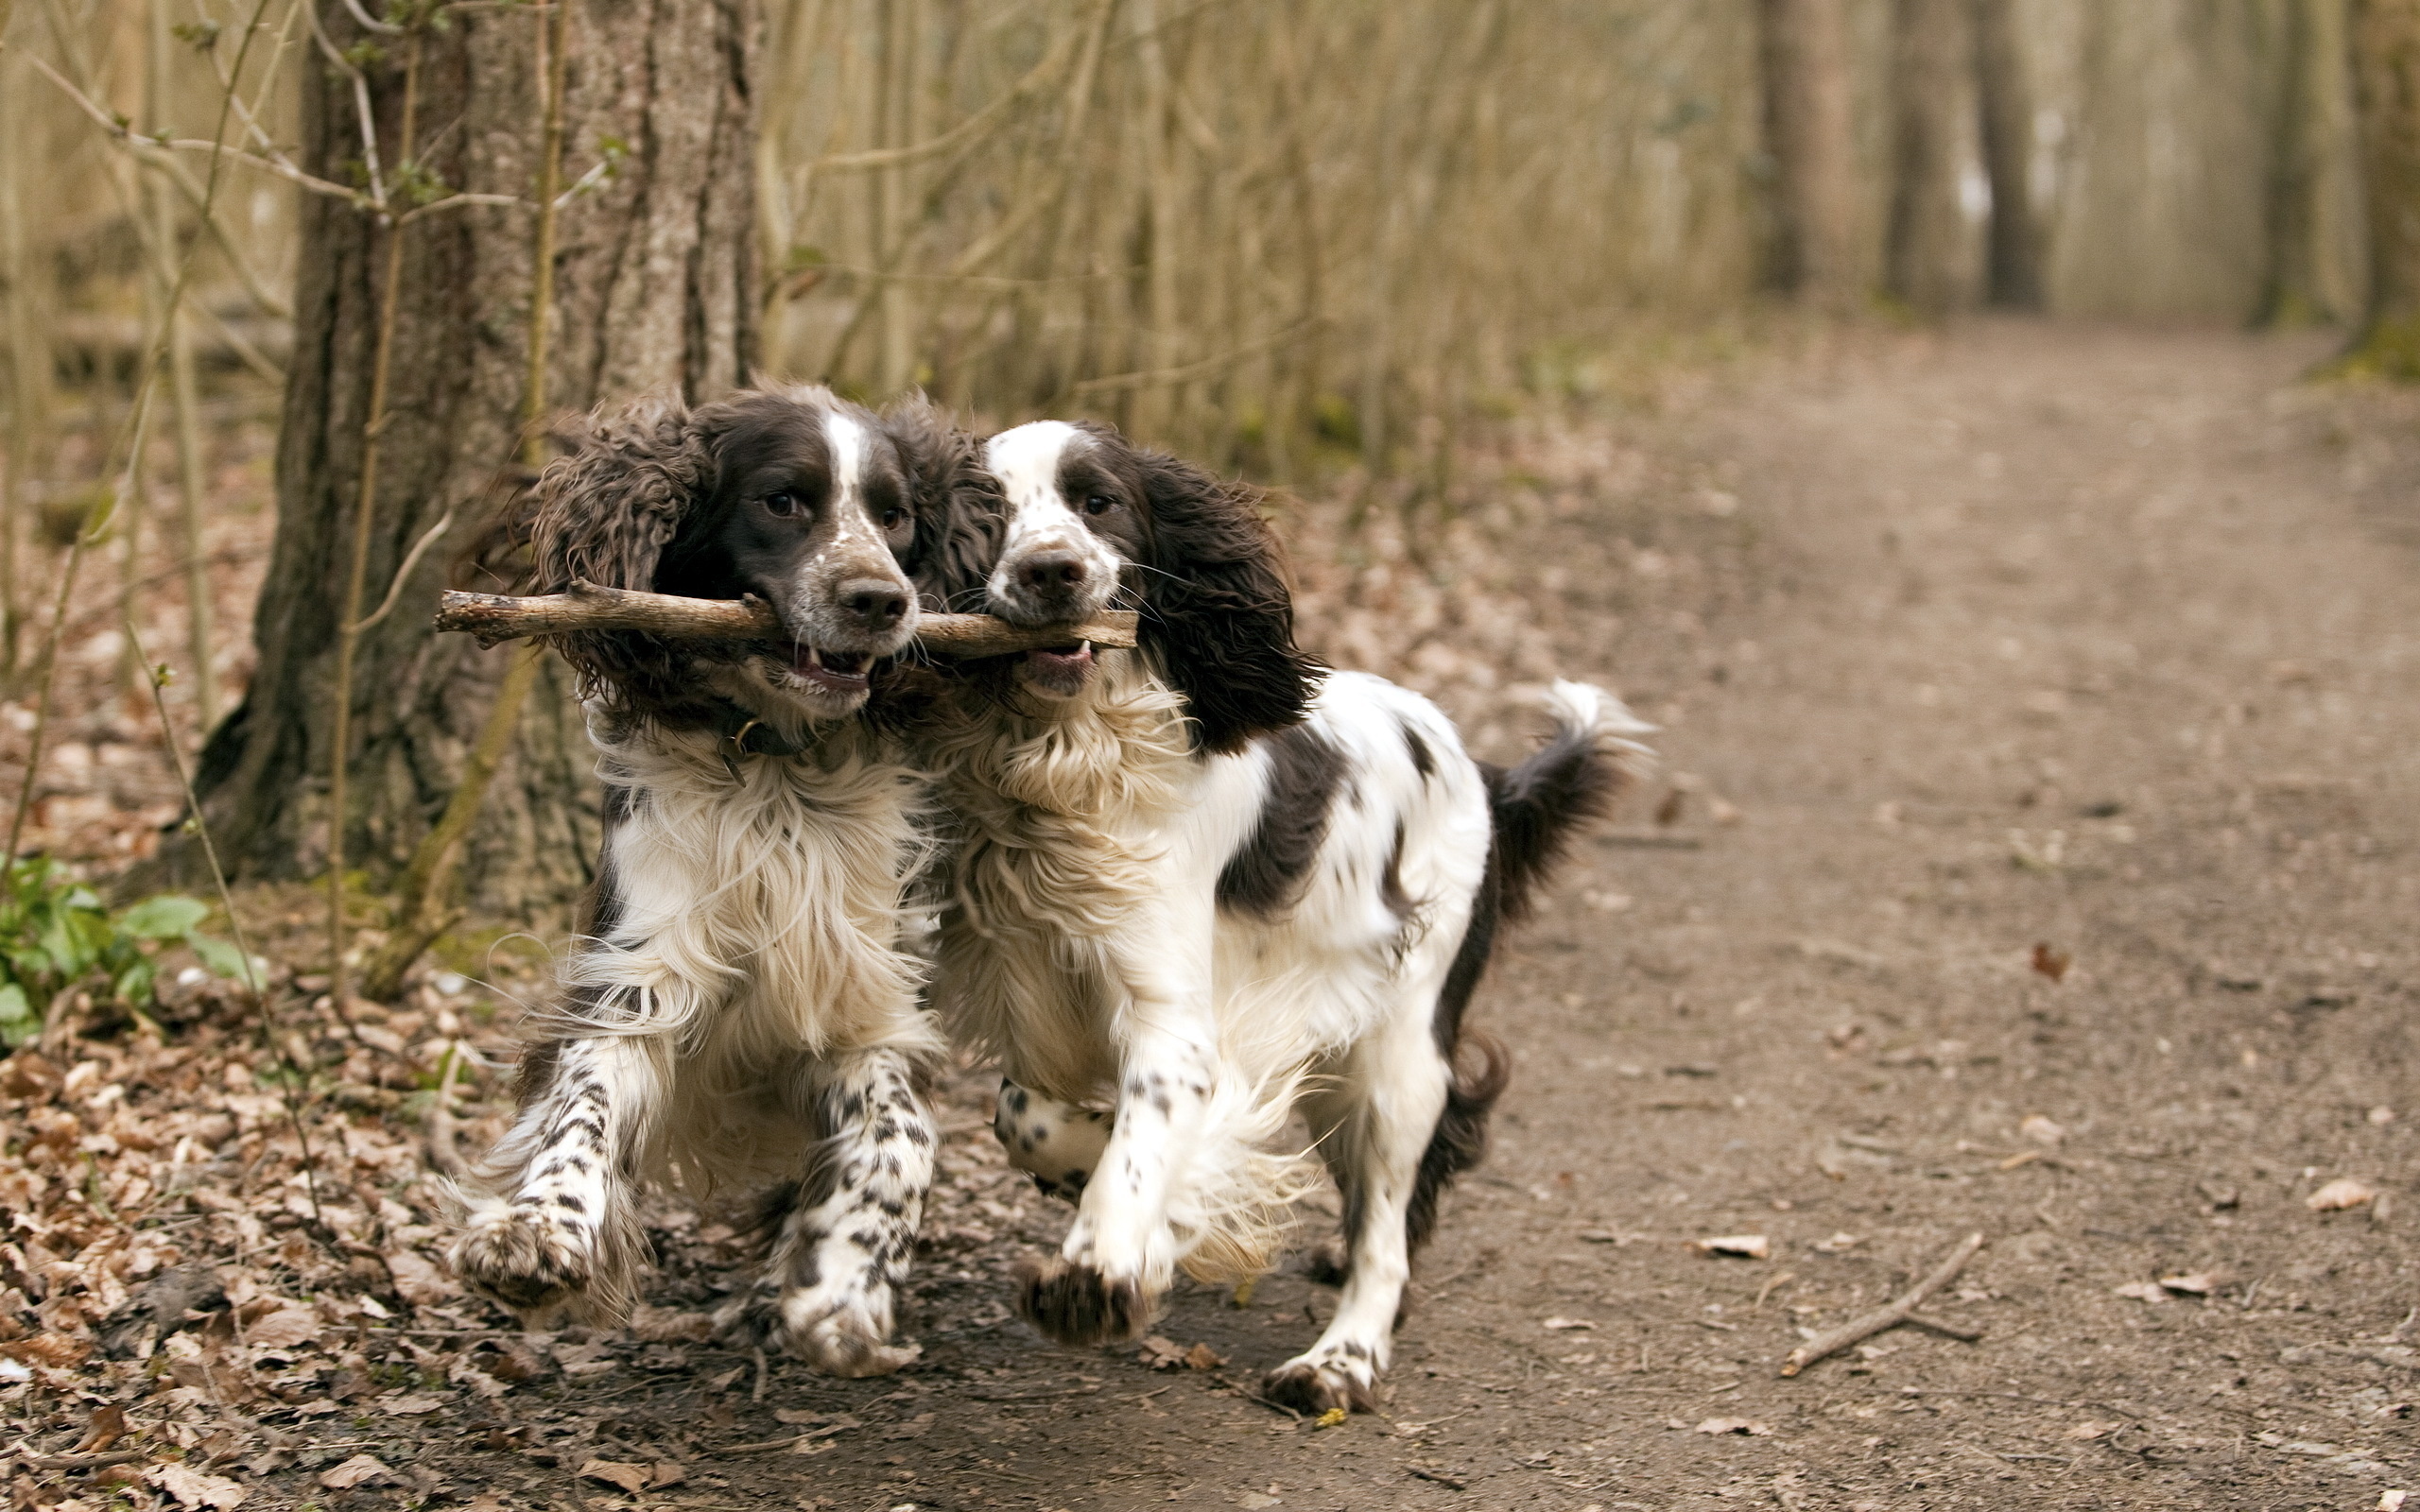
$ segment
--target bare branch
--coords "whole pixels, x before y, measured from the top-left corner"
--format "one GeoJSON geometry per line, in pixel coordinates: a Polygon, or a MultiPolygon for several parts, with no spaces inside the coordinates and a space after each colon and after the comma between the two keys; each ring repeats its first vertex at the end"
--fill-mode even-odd
{"type": "MultiPolygon", "coordinates": [[[[447,591],[434,621],[440,630],[471,632],[487,644],[519,638],[600,630],[642,630],[674,639],[786,641],[790,637],[770,607],[756,599],[709,600],[607,588],[582,582],[566,593],[524,597],[447,591]]],[[[1080,624],[1021,628],[988,615],[925,614],[919,616],[916,643],[928,653],[956,658],[986,657],[1087,642],[1099,646],[1124,648],[1136,644],[1136,614],[1111,610],[1080,624]]]]}

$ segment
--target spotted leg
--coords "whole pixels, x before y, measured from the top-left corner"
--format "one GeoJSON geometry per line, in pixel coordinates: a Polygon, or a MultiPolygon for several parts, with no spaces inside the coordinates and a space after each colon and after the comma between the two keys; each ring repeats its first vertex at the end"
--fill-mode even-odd
{"type": "Polygon", "coordinates": [[[807,1100],[822,1142],[809,1176],[777,1194],[767,1263],[757,1287],[725,1311],[723,1322],[755,1337],[772,1340],[825,1374],[854,1378],[889,1374],[918,1358],[917,1347],[891,1345],[896,1292],[906,1280],[934,1168],[936,1135],[908,1056],[895,1049],[877,1048],[840,1053],[815,1066],[808,1075],[807,1100]]]}
{"type": "Polygon", "coordinates": [[[644,1242],[633,1204],[631,1164],[664,1091],[653,1042],[641,1037],[600,1036],[559,1040],[536,1048],[525,1064],[523,1094],[515,1122],[490,1159],[494,1195],[474,1197],[468,1224],[452,1250],[455,1268],[465,1283],[537,1323],[562,1314],[592,1322],[615,1322],[628,1313],[644,1242]]]}
{"type": "Polygon", "coordinates": [[[1136,1336],[1146,1328],[1174,1274],[1178,1245],[1167,1219],[1170,1197],[1196,1143],[1202,1138],[1219,1066],[1208,990],[1186,986],[1208,981],[1207,968],[1187,974],[1186,933],[1134,930],[1128,951],[1112,950],[1117,977],[1127,985],[1131,1005],[1123,1019],[1119,1091],[1112,1131],[1080,1197],[1078,1216],[1056,1259],[1028,1267],[1021,1279],[1019,1308],[1045,1334],[1063,1344],[1082,1346],[1136,1336]]]}
{"type": "Polygon", "coordinates": [[[1392,1023],[1355,1046],[1345,1065],[1305,1100],[1304,1107],[1344,1200],[1345,1272],[1337,1312],[1313,1348],[1270,1372],[1262,1388],[1270,1399],[1315,1416],[1336,1408],[1374,1411],[1377,1382],[1391,1357],[1392,1333],[1409,1277],[1409,1209],[1423,1158],[1445,1108],[1448,1068],[1434,1045],[1425,1016],[1399,1014],[1392,1023]]]}
{"type": "Polygon", "coordinates": [[[1004,1147],[1011,1164],[1029,1174],[1043,1193],[1078,1203],[1109,1142],[1112,1117],[1105,1112],[1058,1101],[1003,1079],[996,1105],[994,1132],[1004,1147]]]}

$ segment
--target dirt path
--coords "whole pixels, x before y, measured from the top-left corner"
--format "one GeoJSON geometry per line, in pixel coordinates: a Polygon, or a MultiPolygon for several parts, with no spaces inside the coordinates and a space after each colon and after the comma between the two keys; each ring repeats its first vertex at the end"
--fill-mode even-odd
{"type": "MultiPolygon", "coordinates": [[[[1564,438],[1569,466],[1486,527],[1513,553],[1490,584],[1514,636],[1550,641],[1549,663],[1619,683],[1666,723],[1668,764],[1691,780],[1677,825],[1636,827],[1589,848],[1548,913],[1502,961],[1482,1010],[1520,1057],[1491,1164],[1455,1198],[1402,1336],[1390,1417],[1321,1431],[1231,1390],[1302,1345],[1333,1295],[1283,1274],[1240,1309],[1205,1291],[1182,1297],[1160,1332],[1231,1362],[1206,1373],[1045,1348],[1007,1316],[999,1266],[1061,1223],[965,1153],[918,1291],[919,1367],[887,1383],[825,1383],[776,1365],[758,1401],[739,1360],[602,1378],[432,1426],[423,1479],[537,1506],[567,1503],[584,1459],[682,1462],[686,1481],[640,1501],[699,1507],[2372,1507],[2383,1488],[2420,1485],[2409,1406],[2420,1390],[2409,1232],[2420,1217],[2408,1158],[2420,1106],[2411,1033],[2420,665],[2409,423],[2377,402],[2282,388],[2317,348],[2228,337],[1989,328],[1798,366],[1634,428],[1678,487],[1639,485],[1636,449],[1587,433],[1564,438]],[[1773,1366],[1801,1337],[1869,1307],[1970,1230],[1991,1243],[1933,1311],[1982,1342],[1897,1331],[1786,1382],[1773,1366]],[[2378,1205],[2320,1214],[2304,1198],[2337,1176],[2376,1182],[2378,1205]],[[1763,1233],[1771,1260],[1712,1260],[1685,1240],[1763,1233]],[[2116,1288],[2198,1273],[2210,1293],[2145,1301],[2116,1288]],[[727,1452],[823,1427],[811,1453],[727,1452]],[[2031,969],[2037,941],[2072,959],[2062,982],[2031,969]]],[[[1494,704],[1448,648],[1414,664],[1481,722],[1494,704]]],[[[966,1088],[959,1147],[980,1141],[981,1088],[966,1088]]]]}

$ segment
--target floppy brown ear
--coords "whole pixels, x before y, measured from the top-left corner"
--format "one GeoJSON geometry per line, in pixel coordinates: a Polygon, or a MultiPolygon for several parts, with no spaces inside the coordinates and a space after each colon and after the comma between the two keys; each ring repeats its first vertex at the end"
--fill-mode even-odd
{"type": "Polygon", "coordinates": [[[1259,491],[1240,483],[1223,481],[1165,454],[1137,451],[1150,518],[1150,571],[1138,588],[1144,603],[1139,633],[1171,684],[1189,700],[1197,747],[1211,753],[1233,752],[1254,737],[1302,720],[1324,668],[1294,643],[1292,607],[1276,540],[1258,511],[1259,491]]]}
{"type": "Polygon", "coordinates": [[[985,579],[997,558],[1004,514],[998,484],[981,465],[978,438],[956,425],[950,414],[920,394],[909,394],[888,406],[879,418],[883,429],[899,450],[907,471],[916,525],[915,539],[901,565],[915,584],[924,609],[943,612],[969,609],[979,597],[985,579]]]}
{"type": "MultiPolygon", "coordinates": [[[[676,397],[653,397],[632,403],[616,413],[593,415],[575,438],[574,451],[545,467],[536,483],[534,510],[529,520],[530,561],[518,591],[529,594],[564,593],[578,580],[620,589],[653,590],[660,558],[710,483],[711,460],[691,410],[676,397]]],[[[648,690],[678,688],[676,655],[668,643],[641,631],[567,633],[550,641],[581,673],[584,686],[644,703],[648,690]]]]}

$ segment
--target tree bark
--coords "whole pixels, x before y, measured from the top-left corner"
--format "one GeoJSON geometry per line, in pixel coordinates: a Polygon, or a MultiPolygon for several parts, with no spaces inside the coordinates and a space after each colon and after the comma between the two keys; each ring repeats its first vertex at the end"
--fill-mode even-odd
{"type": "Polygon", "coordinates": [[[2041,239],[2031,195],[2032,99],[2014,0],[1975,0],[1973,12],[1979,142],[1992,201],[1986,244],[1985,296],[1990,305],[2015,310],[2038,311],[2043,305],[2041,239]]]}
{"type": "Polygon", "coordinates": [[[1847,36],[1841,0],[1760,0],[1759,20],[1766,145],[1774,168],[1774,229],[1771,274],[1772,285],[1810,307],[1844,312],[1856,305],[1859,282],[1857,266],[1857,196],[1847,36]]]}
{"type": "Polygon", "coordinates": [[[2420,380],[2420,0],[2355,0],[2352,36],[2360,128],[2362,166],[2371,250],[2371,286],[2362,329],[2341,363],[2346,369],[2407,382],[2420,380]]]}
{"type": "MultiPolygon", "coordinates": [[[[369,559],[369,604],[375,605],[413,545],[448,509],[472,522],[515,455],[528,348],[535,181],[544,117],[537,16],[514,8],[459,9],[420,38],[419,162],[398,171],[403,39],[368,35],[346,4],[319,0],[334,45],[377,44],[365,71],[389,180],[432,178],[448,189],[518,197],[519,205],[450,207],[394,229],[341,201],[308,197],[302,207],[296,328],[277,461],[278,532],[253,629],[259,662],[242,705],[213,733],[200,765],[203,810],[231,866],[249,878],[299,878],[324,869],[335,650],[381,313],[377,277],[391,235],[406,238],[369,559]]],[[[743,382],[754,356],[753,70],[759,25],[751,0],[571,0],[566,183],[602,163],[605,172],[563,207],[556,249],[548,408],[579,407],[653,388],[708,399],[743,382]]],[[[393,874],[445,805],[513,653],[434,634],[428,615],[463,526],[422,558],[393,612],[360,637],[354,685],[346,856],[378,880],[393,874]]],[[[588,881],[597,831],[591,762],[564,669],[552,664],[530,700],[467,858],[475,906],[492,914],[543,919],[569,902],[588,881]]],[[[317,57],[302,70],[303,167],[349,182],[365,156],[351,82],[317,57]]]]}
{"type": "Polygon", "coordinates": [[[1935,320],[1961,303],[1965,293],[1963,229],[1958,197],[1960,86],[1973,53],[1966,43],[1967,7],[1959,0],[1894,0],[1892,72],[1893,110],[1893,175],[1885,256],[1885,291],[1921,318],[1935,320]]]}

